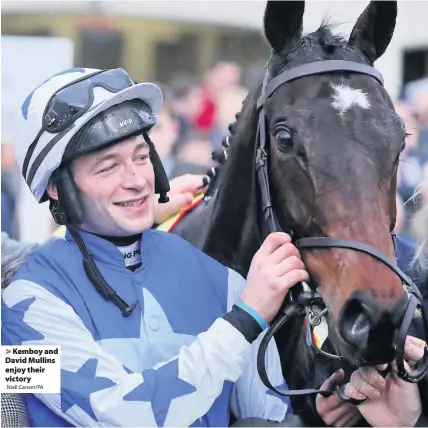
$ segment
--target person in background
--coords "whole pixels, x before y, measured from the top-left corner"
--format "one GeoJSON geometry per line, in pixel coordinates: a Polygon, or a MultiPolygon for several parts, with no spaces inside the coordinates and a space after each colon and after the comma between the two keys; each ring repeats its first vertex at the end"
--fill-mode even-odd
{"type": "Polygon", "coordinates": [[[410,234],[410,220],[416,209],[415,205],[412,202],[412,197],[416,188],[420,182],[422,177],[422,164],[419,155],[419,125],[412,112],[409,104],[405,102],[402,101],[394,103],[396,112],[403,120],[407,134],[405,142],[405,147],[400,156],[400,160],[397,173],[397,192],[404,205],[403,220],[400,226],[400,233],[408,238],[410,234]]]}
{"type": "Polygon", "coordinates": [[[406,210],[401,197],[397,191],[396,199],[397,211],[395,227],[393,232],[397,235],[396,248],[396,255],[398,263],[399,268],[408,274],[413,260],[415,255],[415,242],[410,232],[403,228],[406,224],[406,210]]]}
{"type": "Polygon", "coordinates": [[[217,107],[216,112],[216,118],[215,123],[211,132],[211,137],[213,145],[213,150],[219,150],[221,147],[221,142],[225,135],[228,135],[228,126],[235,121],[235,114],[241,110],[243,101],[247,95],[248,91],[242,87],[236,86],[231,87],[227,87],[224,89],[219,89],[216,94],[216,103],[217,107]]]}
{"type": "Polygon", "coordinates": [[[203,174],[213,165],[212,156],[212,147],[211,142],[207,136],[203,133],[193,132],[188,135],[186,139],[181,141],[174,149],[176,156],[176,161],[173,169],[171,173],[171,178],[177,177],[184,174],[203,174]]]}
{"type": "Polygon", "coordinates": [[[171,178],[171,175],[176,163],[176,147],[179,143],[179,122],[171,114],[171,113],[166,105],[160,113],[157,122],[152,131],[153,140],[157,142],[157,150],[168,178],[171,178]]]}
{"type": "Polygon", "coordinates": [[[16,209],[20,193],[20,177],[11,143],[2,142],[1,147],[1,230],[16,239],[19,237],[19,229],[16,217],[16,209]]]}
{"type": "Polygon", "coordinates": [[[177,139],[181,141],[186,139],[189,134],[194,131],[194,124],[198,111],[200,111],[202,103],[202,95],[200,86],[197,84],[196,80],[188,76],[177,76],[168,84],[169,92],[166,101],[172,116],[178,123],[178,134],[177,139]]]}
{"type": "Polygon", "coordinates": [[[419,249],[415,252],[415,256],[412,265],[412,274],[422,293],[428,303],[428,168],[426,168],[424,180],[418,188],[417,193],[421,202],[419,209],[412,218],[411,225],[411,230],[415,239],[419,244],[419,249]]]}
{"type": "Polygon", "coordinates": [[[206,133],[211,133],[216,123],[218,107],[217,102],[217,94],[220,92],[227,91],[239,85],[241,74],[241,69],[235,62],[229,61],[219,61],[212,67],[205,71],[201,88],[202,104],[194,123],[196,130],[206,133]]]}

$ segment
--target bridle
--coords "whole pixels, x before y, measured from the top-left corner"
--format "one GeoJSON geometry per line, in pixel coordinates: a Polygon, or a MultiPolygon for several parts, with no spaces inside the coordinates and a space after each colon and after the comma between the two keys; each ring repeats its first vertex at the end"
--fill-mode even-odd
{"type": "MultiPolygon", "coordinates": [[[[350,61],[340,60],[323,60],[302,65],[284,71],[268,82],[266,74],[261,93],[257,103],[258,117],[257,145],[255,159],[256,174],[254,178],[258,184],[261,201],[261,233],[265,238],[269,233],[283,230],[279,224],[273,207],[270,192],[268,172],[268,149],[269,135],[266,130],[267,120],[264,108],[266,102],[277,89],[284,84],[301,77],[338,71],[364,74],[372,77],[383,85],[383,79],[380,73],[371,66],[350,61]]],[[[307,237],[292,241],[299,250],[308,250],[318,248],[344,248],[368,254],[390,268],[401,279],[408,297],[406,309],[400,326],[395,333],[395,359],[397,366],[397,375],[406,382],[416,383],[422,380],[428,372],[428,346],[425,344],[424,355],[410,374],[404,366],[404,346],[408,330],[416,310],[420,309],[426,334],[428,333],[428,317],[422,306],[422,296],[418,288],[409,277],[400,270],[396,264],[374,247],[355,240],[326,237],[307,237]]],[[[289,295],[281,310],[270,326],[260,345],[257,360],[257,368],[262,381],[269,389],[282,396],[295,396],[319,394],[325,397],[336,394],[344,401],[354,404],[359,404],[365,400],[355,400],[346,396],[344,392],[344,385],[335,389],[327,390],[311,389],[280,391],[275,388],[268,379],[265,364],[265,356],[269,342],[277,331],[281,329],[291,318],[310,314],[310,308],[314,305],[326,308],[317,316],[318,320],[327,310],[319,293],[313,290],[304,282],[302,291],[297,296],[289,295]]],[[[328,353],[315,346],[312,339],[312,320],[308,319],[308,344],[319,353],[327,357],[342,360],[346,359],[340,356],[328,353]]],[[[289,235],[293,238],[294,234],[292,230],[288,230],[289,235]]]]}

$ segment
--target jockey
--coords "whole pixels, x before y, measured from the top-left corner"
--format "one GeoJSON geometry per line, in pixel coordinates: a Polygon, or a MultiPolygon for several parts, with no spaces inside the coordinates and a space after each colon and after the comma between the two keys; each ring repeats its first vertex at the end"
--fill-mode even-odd
{"type": "MultiPolygon", "coordinates": [[[[31,253],[2,294],[2,345],[57,345],[61,347],[61,390],[59,394],[24,394],[31,426],[227,426],[232,418],[259,417],[281,422],[291,410],[289,401],[267,391],[256,371],[257,350],[267,324],[275,317],[289,289],[308,275],[289,236],[281,233],[269,235],[253,259],[246,282],[239,274],[215,261],[176,235],[152,229],[154,194],[158,194],[160,203],[168,202],[169,184],[154,145],[149,136],[163,104],[162,90],[152,83],[135,83],[123,69],[103,70],[76,68],[56,74],[36,88],[23,102],[14,147],[18,164],[31,191],[38,202],[48,201],[54,221],[68,228],[64,238],[51,240],[31,253]]],[[[278,351],[272,341],[266,359],[270,381],[277,387],[287,388],[281,373],[278,351]]]]}

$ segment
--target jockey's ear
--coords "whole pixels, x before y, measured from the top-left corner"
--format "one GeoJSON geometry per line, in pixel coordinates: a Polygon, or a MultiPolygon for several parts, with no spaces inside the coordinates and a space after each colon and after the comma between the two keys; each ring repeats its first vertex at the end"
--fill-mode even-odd
{"type": "Polygon", "coordinates": [[[51,177],[48,183],[47,190],[47,192],[49,197],[54,200],[58,200],[58,196],[57,187],[52,178],[51,177]]]}

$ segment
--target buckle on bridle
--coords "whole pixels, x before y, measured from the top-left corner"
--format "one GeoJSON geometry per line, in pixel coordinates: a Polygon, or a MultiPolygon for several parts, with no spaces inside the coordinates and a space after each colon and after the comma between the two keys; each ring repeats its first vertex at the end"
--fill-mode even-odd
{"type": "Polygon", "coordinates": [[[256,168],[259,172],[260,168],[268,166],[267,165],[267,155],[264,149],[265,148],[260,147],[257,149],[256,160],[256,168]]]}

